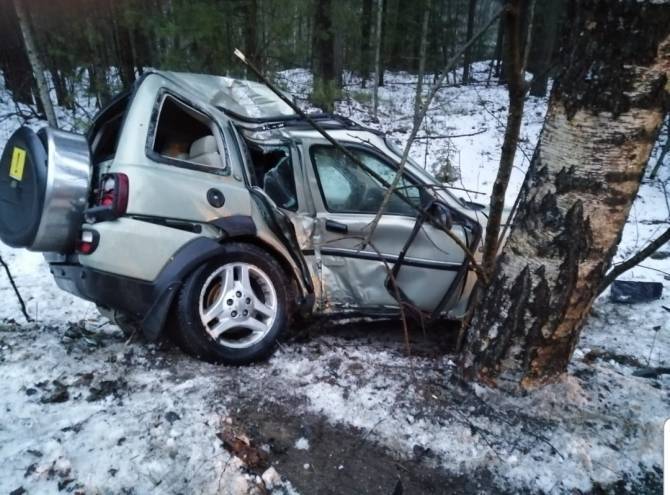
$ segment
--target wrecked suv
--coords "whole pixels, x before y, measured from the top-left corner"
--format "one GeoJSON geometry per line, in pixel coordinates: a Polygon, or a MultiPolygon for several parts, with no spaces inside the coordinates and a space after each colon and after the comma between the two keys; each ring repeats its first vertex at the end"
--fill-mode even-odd
{"type": "Polygon", "coordinates": [[[36,133],[23,126],[9,139],[0,162],[0,239],[10,246],[43,252],[58,287],[92,302],[126,332],[140,330],[152,341],[167,330],[186,352],[206,360],[240,365],[267,357],[292,319],[317,314],[346,314],[397,318],[401,305],[430,318],[463,316],[475,278],[461,244],[476,252],[482,232],[477,207],[453,196],[421,168],[409,162],[369,243],[364,242],[400,162],[400,154],[383,135],[344,118],[325,114],[312,116],[318,125],[359,160],[357,164],[269,89],[258,83],[221,77],[156,71],[146,73],[130,92],[119,96],[96,116],[86,136],[46,128],[36,133]]]}

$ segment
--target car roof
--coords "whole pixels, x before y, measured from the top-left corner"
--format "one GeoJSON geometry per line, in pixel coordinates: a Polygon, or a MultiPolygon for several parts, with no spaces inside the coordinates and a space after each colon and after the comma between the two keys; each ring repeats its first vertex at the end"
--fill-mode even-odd
{"type": "MultiPolygon", "coordinates": [[[[312,125],[300,115],[264,84],[247,80],[213,75],[153,70],[150,72],[176,82],[202,98],[209,104],[218,108],[243,127],[256,129],[260,127],[271,128],[282,128],[291,133],[314,129],[312,125]]],[[[369,132],[377,134],[378,131],[367,128],[343,116],[326,113],[313,113],[308,116],[322,127],[329,130],[344,129],[369,132]]],[[[292,97],[286,93],[287,99],[292,97]]]]}
{"type": "Polygon", "coordinates": [[[257,82],[221,76],[178,72],[153,70],[151,72],[165,77],[186,87],[212,105],[235,117],[243,120],[260,121],[280,120],[297,116],[290,106],[283,101],[265,85],[257,82]]]}

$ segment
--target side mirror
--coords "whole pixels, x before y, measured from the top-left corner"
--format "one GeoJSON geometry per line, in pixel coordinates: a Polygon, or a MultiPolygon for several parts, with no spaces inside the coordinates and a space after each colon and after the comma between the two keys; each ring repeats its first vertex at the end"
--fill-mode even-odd
{"type": "Polygon", "coordinates": [[[435,202],[429,210],[432,215],[436,218],[438,222],[445,226],[447,229],[451,229],[453,226],[453,220],[451,212],[449,208],[445,205],[443,203],[435,202]]]}

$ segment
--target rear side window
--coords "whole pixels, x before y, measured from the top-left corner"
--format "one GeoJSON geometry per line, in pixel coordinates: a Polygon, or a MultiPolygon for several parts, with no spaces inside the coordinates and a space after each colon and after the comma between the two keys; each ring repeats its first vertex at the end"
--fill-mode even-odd
{"type": "Polygon", "coordinates": [[[156,129],[151,148],[155,158],[171,164],[195,168],[213,169],[211,171],[220,171],[225,169],[225,160],[217,138],[217,127],[212,119],[203,113],[191,107],[171,96],[166,94],[161,106],[156,124],[156,129]]]}

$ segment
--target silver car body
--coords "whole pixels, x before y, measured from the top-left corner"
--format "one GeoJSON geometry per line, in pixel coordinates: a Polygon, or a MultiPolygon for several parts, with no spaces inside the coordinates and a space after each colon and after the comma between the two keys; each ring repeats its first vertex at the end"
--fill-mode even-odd
{"type": "MultiPolygon", "coordinates": [[[[277,257],[295,283],[298,299],[308,302],[309,310],[326,313],[347,312],[375,315],[398,314],[397,294],[386,284],[388,273],[406,247],[396,282],[405,298],[422,310],[456,318],[463,316],[475,277],[468,267],[466,256],[453,237],[476,249],[480,238],[482,215],[445,190],[437,181],[413,162],[406,165],[408,180],[452,212],[451,236],[427,220],[413,233],[418,222],[414,215],[387,214],[382,217],[369,246],[361,246],[375,214],[371,211],[329,212],[314,160],[314,150],[330,146],[323,136],[296,116],[291,109],[263,85],[221,77],[153,71],[143,77],[128,102],[114,157],[98,164],[98,176],[109,173],[124,173],[130,181],[127,211],[122,218],[83,225],[99,234],[99,245],[91,255],[79,254],[79,262],[86,268],[153,283],[181,250],[199,237],[223,243],[234,236],[261,245],[277,257]],[[210,119],[222,166],[213,170],[179,165],[179,160],[163,160],[152,151],[157,119],[166,98],[174,98],[210,119]],[[281,209],[253,179],[253,168],[247,146],[282,146],[290,155],[297,202],[292,209],[281,209]],[[262,205],[270,204],[277,215],[290,219],[299,249],[285,239],[262,205]],[[232,236],[225,222],[251,217],[256,232],[232,236]],[[213,188],[225,197],[223,206],[214,206],[206,199],[213,188]]],[[[381,134],[344,121],[324,119],[324,125],[332,137],[345,146],[396,168],[400,156],[381,134]]]]}

